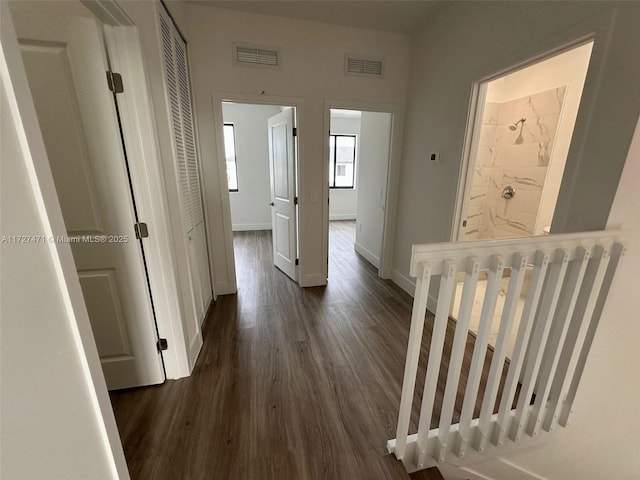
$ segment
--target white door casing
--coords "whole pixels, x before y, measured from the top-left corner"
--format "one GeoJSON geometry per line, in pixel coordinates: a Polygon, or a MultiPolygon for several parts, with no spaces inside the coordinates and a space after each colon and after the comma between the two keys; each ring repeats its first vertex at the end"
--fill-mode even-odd
{"type": "Polygon", "coordinates": [[[295,281],[297,277],[296,272],[297,242],[296,207],[295,200],[296,194],[295,149],[293,132],[294,124],[294,108],[289,108],[268,119],[268,134],[272,207],[273,264],[295,281]]]}
{"type": "Polygon", "coordinates": [[[93,18],[46,16],[46,12],[36,15],[18,15],[16,25],[28,78],[51,166],[69,237],[83,239],[71,244],[74,258],[107,384],[110,389],[156,384],[164,381],[162,362],[156,346],[157,338],[141,249],[134,232],[135,217],[124,154],[112,95],[106,84],[107,63],[101,28],[93,18]]]}

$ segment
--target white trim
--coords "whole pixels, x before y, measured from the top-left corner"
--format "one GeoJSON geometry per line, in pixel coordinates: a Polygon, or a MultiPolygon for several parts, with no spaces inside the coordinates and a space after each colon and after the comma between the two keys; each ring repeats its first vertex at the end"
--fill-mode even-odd
{"type": "Polygon", "coordinates": [[[477,478],[491,480],[500,480],[503,478],[516,478],[519,480],[546,480],[547,477],[540,476],[531,471],[501,457],[496,457],[489,460],[482,462],[477,465],[467,466],[461,466],[460,469],[464,472],[476,476],[477,478]],[[495,462],[495,463],[500,465],[500,477],[494,477],[492,473],[484,473],[482,467],[495,462]],[[504,470],[510,470],[507,472],[504,470]]]}
{"type": "MultiPolygon", "coordinates": [[[[479,131],[477,124],[482,121],[479,105],[483,100],[482,86],[486,83],[553,57],[590,42],[594,42],[585,84],[592,81],[599,86],[602,69],[594,66],[602,65],[613,27],[614,15],[613,11],[605,11],[594,19],[586,21],[534,45],[519,51],[502,60],[500,67],[489,66],[487,70],[477,75],[478,81],[473,81],[463,147],[463,156],[460,165],[454,214],[450,237],[452,242],[460,241],[461,231],[460,227],[466,207],[466,194],[470,183],[469,174],[473,144],[475,140],[473,134],[474,130],[479,131]]],[[[590,116],[593,105],[598,95],[598,86],[588,95],[582,94],[576,125],[583,115],[590,116]]],[[[571,148],[581,149],[583,142],[572,142],[571,148]]]]}
{"type": "Polygon", "coordinates": [[[356,213],[353,213],[349,214],[330,214],[329,219],[329,221],[337,221],[352,220],[356,220],[356,213]]]}
{"type": "MultiPolygon", "coordinates": [[[[233,239],[233,227],[231,215],[230,200],[226,171],[226,158],[224,150],[224,143],[222,102],[227,102],[262,105],[269,105],[295,107],[295,122],[299,132],[304,131],[303,116],[303,100],[298,97],[293,97],[236,93],[230,93],[215,91],[212,94],[213,110],[213,124],[215,133],[217,162],[204,162],[202,166],[203,175],[202,179],[205,193],[205,205],[211,211],[215,211],[219,199],[223,219],[222,226],[225,247],[226,269],[224,277],[216,274],[215,291],[221,294],[236,293],[237,285],[233,239]],[[212,183],[216,177],[218,184],[217,189],[207,188],[207,182],[212,183]],[[214,198],[214,194],[218,188],[221,194],[218,199],[214,198]]],[[[300,154],[303,150],[303,135],[298,134],[297,138],[296,173],[296,179],[299,200],[298,207],[298,228],[296,234],[299,247],[298,256],[300,264],[297,274],[297,281],[302,286],[312,286],[303,284],[303,257],[305,253],[299,238],[299,232],[305,230],[303,213],[306,208],[304,197],[300,189],[304,166],[300,163],[300,154]]]]}
{"type": "Polygon", "coordinates": [[[312,274],[310,275],[301,275],[299,283],[301,287],[309,287],[326,285],[328,279],[321,274],[312,274]]]}
{"type": "Polygon", "coordinates": [[[363,257],[370,263],[379,269],[380,261],[379,257],[375,256],[372,252],[356,242],[355,241],[354,246],[354,251],[363,257]]]}
{"type": "MultiPolygon", "coordinates": [[[[391,114],[391,134],[387,167],[387,184],[385,204],[382,245],[378,275],[382,278],[392,278],[393,273],[392,269],[396,224],[396,214],[398,199],[404,118],[404,106],[396,104],[382,104],[380,103],[325,99],[324,104],[323,138],[328,138],[330,133],[330,109],[338,109],[355,110],[373,112],[383,112],[391,114]]],[[[329,216],[329,194],[328,179],[329,167],[327,161],[327,166],[323,170],[323,185],[327,185],[322,192],[323,224],[323,258],[328,258],[329,216]]],[[[323,158],[329,158],[329,141],[323,141],[323,158]]],[[[324,263],[322,272],[326,279],[328,273],[328,266],[324,263]]]]}
{"type": "Polygon", "coordinates": [[[268,230],[272,230],[272,223],[270,222],[268,223],[242,224],[232,224],[232,231],[249,231],[268,230]]]}
{"type": "Polygon", "coordinates": [[[415,294],[415,288],[416,282],[411,278],[403,274],[394,268],[391,273],[391,280],[403,290],[413,298],[415,294]]]}
{"type": "MultiPolygon", "coordinates": [[[[66,230],[45,147],[27,80],[8,3],[0,1],[0,75],[6,90],[7,98],[25,161],[25,167],[31,183],[32,192],[46,237],[66,235],[66,230]]],[[[69,243],[48,243],[52,261],[58,280],[58,284],[76,347],[87,387],[87,393],[94,411],[107,458],[113,478],[130,479],[124,454],[87,311],[69,243]]]]}
{"type": "Polygon", "coordinates": [[[178,293],[177,273],[173,265],[174,255],[167,201],[163,186],[164,181],[159,161],[159,153],[153,114],[151,107],[142,55],[135,27],[119,27],[105,26],[105,34],[112,69],[122,74],[125,90],[118,98],[121,119],[135,198],[141,220],[149,224],[150,236],[144,242],[149,280],[154,301],[156,319],[159,336],[167,339],[169,348],[162,353],[167,378],[176,379],[190,374],[178,293]]]}

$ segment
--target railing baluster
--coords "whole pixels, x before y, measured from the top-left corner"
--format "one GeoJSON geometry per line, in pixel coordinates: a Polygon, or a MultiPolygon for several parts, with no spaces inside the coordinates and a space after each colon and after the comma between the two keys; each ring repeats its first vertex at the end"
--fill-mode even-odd
{"type": "Polygon", "coordinates": [[[481,410],[478,427],[479,436],[477,448],[480,452],[485,448],[487,441],[492,432],[489,430],[504,366],[507,345],[511,332],[517,305],[519,300],[526,271],[527,259],[523,252],[514,253],[508,289],[501,318],[498,336],[494,350],[481,410]]]}
{"type": "Polygon", "coordinates": [[[625,249],[618,241],[618,233],[607,231],[488,241],[413,245],[409,275],[417,279],[408,344],[396,438],[388,441],[388,447],[410,472],[447,461],[455,465],[477,460],[477,452],[470,452],[469,447],[489,453],[488,441],[500,448],[507,437],[515,441],[521,440],[523,432],[533,436],[568,424],[576,394],[618,262],[625,249]],[[415,396],[416,380],[422,346],[431,278],[440,274],[438,297],[430,343],[420,409],[417,434],[409,435],[415,396]],[[490,366],[486,373],[488,341],[497,320],[496,307],[504,270],[507,266],[512,268],[490,366]],[[479,323],[467,378],[466,385],[462,384],[463,366],[467,360],[468,331],[476,305],[481,304],[479,323]],[[443,358],[456,288],[461,288],[460,302],[448,363],[443,358]],[[465,388],[458,425],[452,425],[460,388],[465,388]],[[479,272],[488,270],[484,298],[476,298],[480,283],[479,272]],[[440,412],[436,407],[443,389],[439,376],[446,367],[447,374],[440,412]],[[529,262],[534,264],[526,295],[522,292],[530,267],[529,262]],[[479,419],[473,420],[477,404],[481,405],[479,419]],[[485,374],[487,379],[483,395],[478,399],[485,374]],[[458,284],[458,268],[464,273],[464,280],[458,284]],[[439,419],[438,429],[430,429],[435,419],[439,419]],[[461,457],[470,454],[469,459],[451,458],[452,454],[461,457]],[[515,334],[515,344],[510,355],[511,341],[515,334]],[[506,356],[511,357],[505,373],[506,356]]]}
{"type": "Polygon", "coordinates": [[[569,322],[574,310],[579,291],[589,259],[589,253],[584,247],[580,246],[576,248],[573,262],[568,267],[568,272],[565,276],[565,280],[560,289],[561,297],[552,322],[550,335],[546,345],[538,377],[539,379],[534,406],[529,418],[528,435],[537,436],[546,405],[549,393],[556,370],[568,328],[569,322]]]}
{"type": "Polygon", "coordinates": [[[551,320],[555,313],[560,290],[568,264],[568,253],[561,248],[555,251],[555,257],[550,269],[549,274],[544,286],[544,291],[540,306],[534,321],[535,326],[533,336],[530,343],[530,348],[527,353],[528,361],[526,367],[511,433],[511,439],[515,441],[520,440],[526,420],[526,415],[530,400],[533,393],[544,350],[551,324],[551,320]]]}
{"type": "Polygon", "coordinates": [[[451,352],[446,384],[438,431],[439,435],[439,451],[437,455],[440,461],[444,461],[447,450],[447,445],[458,388],[461,370],[465,352],[471,314],[473,308],[479,273],[479,261],[477,257],[468,257],[465,273],[461,301],[456,323],[456,328],[451,352]]]}
{"type": "Polygon", "coordinates": [[[403,459],[406,447],[416,380],[419,359],[426,313],[431,275],[430,265],[424,261],[420,266],[419,273],[416,284],[410,331],[406,359],[402,391],[396,436],[395,455],[398,459],[403,459]]]}
{"type": "Polygon", "coordinates": [[[476,338],[463,404],[459,427],[459,443],[457,451],[459,456],[465,455],[468,444],[470,429],[482,373],[488,343],[488,339],[494,318],[497,299],[504,268],[504,263],[502,257],[493,254],[487,283],[487,287],[483,303],[478,333],[476,338]]]}
{"type": "Polygon", "coordinates": [[[494,433],[494,444],[499,446],[503,443],[506,432],[506,420],[508,412],[510,412],[517,386],[520,373],[524,359],[532,328],[534,317],[541,293],[549,261],[548,255],[542,251],[538,251],[535,256],[534,267],[522,314],[514,348],[499,408],[498,416],[494,433]]]}
{"type": "Polygon", "coordinates": [[[448,259],[443,262],[440,285],[433,328],[423,393],[417,437],[418,453],[418,467],[424,466],[426,456],[425,445],[429,433],[435,398],[445,336],[449,317],[451,296],[456,279],[456,262],[448,259]]]}
{"type": "Polygon", "coordinates": [[[577,363],[581,346],[584,342],[589,323],[587,319],[591,318],[608,263],[609,252],[598,244],[594,249],[584,275],[580,291],[572,317],[567,317],[568,330],[565,342],[565,346],[560,359],[555,378],[550,391],[547,411],[543,425],[544,430],[552,431],[557,423],[559,407],[567,393],[570,381],[577,363]]]}
{"type": "Polygon", "coordinates": [[[584,322],[589,324],[584,343],[580,352],[575,371],[572,378],[562,410],[559,421],[560,426],[568,426],[573,404],[586,362],[599,322],[615,271],[618,263],[625,250],[621,244],[617,243],[612,247],[610,258],[603,258],[605,264],[606,270],[600,291],[595,302],[595,306],[589,315],[585,315],[584,322]]]}

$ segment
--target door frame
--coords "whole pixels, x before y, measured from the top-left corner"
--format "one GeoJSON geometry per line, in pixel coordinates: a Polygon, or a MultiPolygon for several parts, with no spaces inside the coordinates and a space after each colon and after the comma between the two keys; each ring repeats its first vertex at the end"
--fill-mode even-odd
{"type": "MultiPolygon", "coordinates": [[[[218,290],[222,294],[231,294],[237,292],[237,282],[230,202],[226,169],[226,159],[224,147],[224,140],[222,102],[228,102],[246,104],[281,106],[295,108],[295,122],[298,134],[294,143],[295,152],[296,189],[299,200],[296,211],[297,219],[296,238],[299,260],[302,264],[304,252],[300,240],[300,232],[304,230],[304,214],[305,208],[302,194],[300,164],[300,153],[303,149],[304,136],[303,109],[303,100],[298,97],[233,93],[212,91],[213,122],[216,144],[217,166],[207,162],[203,162],[203,184],[205,192],[205,203],[213,210],[216,201],[214,194],[216,189],[207,187],[207,183],[212,182],[217,176],[221,203],[223,220],[222,226],[226,259],[226,271],[223,277],[227,280],[222,285],[218,282],[218,290]]],[[[300,284],[300,265],[296,270],[296,283],[300,284]]]]}
{"type": "MultiPolygon", "coordinates": [[[[378,276],[385,279],[391,278],[392,273],[395,236],[396,215],[399,189],[403,126],[404,118],[404,107],[396,104],[383,104],[379,103],[326,99],[323,106],[323,158],[327,159],[329,155],[330,115],[330,109],[340,109],[386,113],[391,114],[391,124],[389,154],[387,165],[387,179],[381,255],[378,276]]],[[[323,215],[322,238],[322,252],[327,261],[323,266],[322,273],[325,279],[328,278],[329,232],[329,165],[327,161],[323,172],[323,184],[322,195],[323,215]]]]}
{"type": "MultiPolygon", "coordinates": [[[[585,80],[585,86],[590,75],[593,75],[592,68],[594,60],[599,61],[602,54],[600,45],[596,40],[597,33],[590,25],[586,33],[570,32],[572,39],[551,39],[550,44],[525,58],[513,59],[510,65],[486,75],[473,82],[471,89],[468,113],[463,143],[462,158],[459,175],[450,241],[455,242],[464,241],[462,237],[463,231],[461,225],[468,207],[468,194],[472,186],[473,175],[470,171],[476,163],[472,153],[477,150],[488,83],[566,52],[590,42],[594,43],[585,80]]],[[[581,111],[585,100],[584,90],[580,103],[581,111]]]]}
{"type": "Polygon", "coordinates": [[[169,348],[162,353],[167,379],[176,379],[190,375],[191,369],[182,318],[183,314],[177,293],[180,289],[173,261],[174,255],[172,246],[174,242],[169,216],[167,199],[164,193],[164,176],[161,165],[157,159],[161,158],[157,142],[156,128],[144,65],[143,56],[137,29],[118,5],[109,0],[103,2],[88,2],[84,4],[103,22],[111,69],[122,74],[125,92],[118,95],[118,107],[121,115],[122,131],[128,155],[132,187],[136,200],[140,220],[148,224],[150,235],[144,241],[149,284],[153,300],[159,338],[166,338],[169,348]]]}

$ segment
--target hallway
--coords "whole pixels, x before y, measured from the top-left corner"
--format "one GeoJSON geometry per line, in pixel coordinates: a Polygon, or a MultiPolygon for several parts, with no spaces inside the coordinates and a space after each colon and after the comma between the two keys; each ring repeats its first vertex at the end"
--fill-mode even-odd
{"type": "MultiPolygon", "coordinates": [[[[111,396],[132,479],[345,479],[408,479],[402,464],[386,453],[386,440],[394,438],[408,335],[412,298],[392,283],[378,278],[376,270],[353,252],[349,222],[332,222],[330,276],[327,287],[301,289],[272,265],[270,231],[237,232],[234,236],[239,294],[219,297],[208,317],[204,333],[204,345],[192,376],[156,387],[112,392],[111,396]]],[[[424,361],[420,366],[417,389],[421,394],[424,377],[424,361]]],[[[441,478],[425,472],[411,478],[441,478]]],[[[474,337],[468,336],[467,347],[470,356],[474,337]]],[[[427,320],[425,342],[429,341],[430,324],[427,320]]],[[[438,389],[445,389],[442,371],[438,389]]],[[[485,371],[492,356],[488,351],[485,371]]],[[[452,339],[448,333],[446,341],[450,348],[452,339]]],[[[416,414],[411,423],[417,426],[416,414]]],[[[468,358],[462,369],[468,369],[468,358]]]]}

